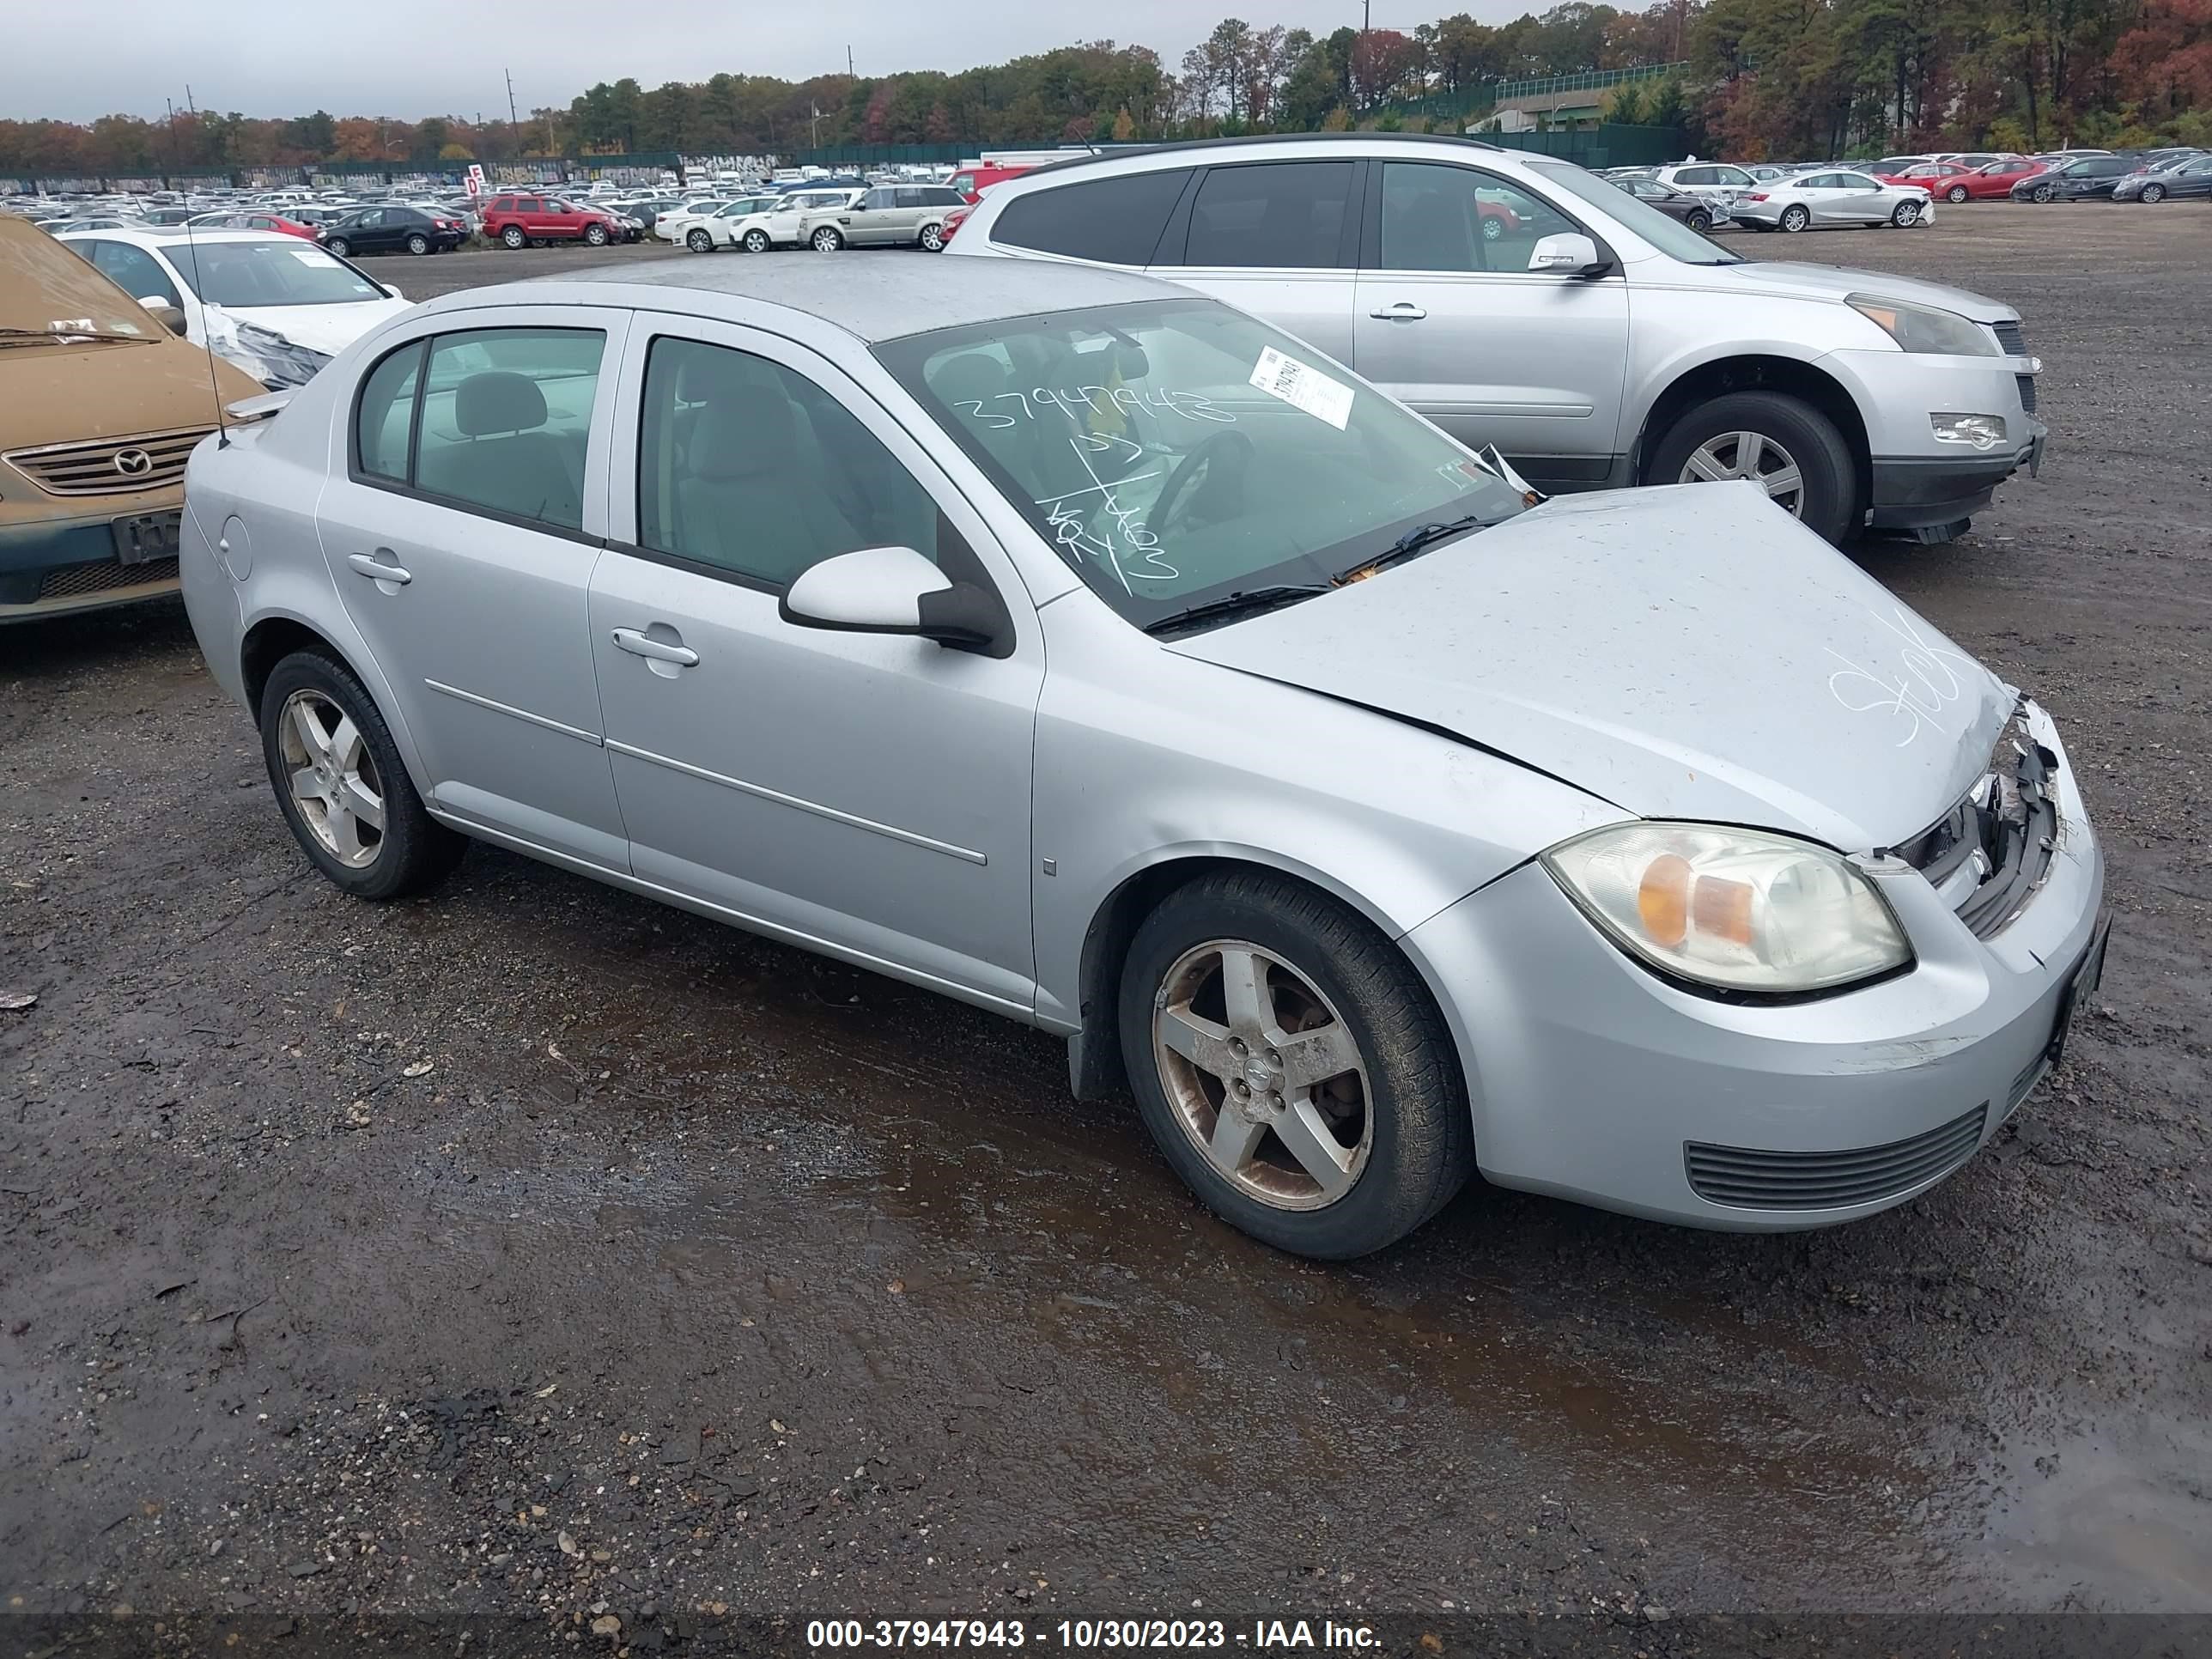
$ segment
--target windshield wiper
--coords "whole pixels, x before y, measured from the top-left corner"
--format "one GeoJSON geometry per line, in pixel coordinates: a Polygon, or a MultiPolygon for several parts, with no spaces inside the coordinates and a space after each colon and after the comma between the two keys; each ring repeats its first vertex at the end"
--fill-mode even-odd
{"type": "Polygon", "coordinates": [[[1332,586],[1341,586],[1412,556],[1435,542],[1483,526],[1480,515],[1470,514],[1452,520],[1427,522],[1404,533],[1386,551],[1346,570],[1333,579],[1332,586]]]}
{"type": "Polygon", "coordinates": [[[0,327],[0,342],[30,341],[58,342],[79,342],[88,340],[116,343],[140,343],[152,339],[153,336],[136,336],[93,330],[35,330],[11,327],[0,327]]]}
{"type": "Polygon", "coordinates": [[[1304,584],[1273,584],[1234,592],[1145,624],[1144,632],[1159,634],[1186,626],[1270,609],[1332,591],[1333,584],[1308,583],[1304,584]]]}

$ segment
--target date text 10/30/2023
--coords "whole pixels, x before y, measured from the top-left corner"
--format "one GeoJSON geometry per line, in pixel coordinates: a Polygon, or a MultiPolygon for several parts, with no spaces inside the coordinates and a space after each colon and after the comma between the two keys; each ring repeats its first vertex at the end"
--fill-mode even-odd
{"type": "Polygon", "coordinates": [[[1107,1619],[1066,1620],[1032,1626],[1024,1621],[929,1619],[810,1620],[805,1633],[809,1648],[819,1650],[873,1649],[1015,1649],[1030,1646],[1080,1650],[1165,1650],[1242,1649],[1260,1652],[1332,1650],[1356,1652],[1378,1648],[1382,1638],[1369,1626],[1328,1620],[1262,1619],[1236,1624],[1218,1620],[1107,1619]]]}

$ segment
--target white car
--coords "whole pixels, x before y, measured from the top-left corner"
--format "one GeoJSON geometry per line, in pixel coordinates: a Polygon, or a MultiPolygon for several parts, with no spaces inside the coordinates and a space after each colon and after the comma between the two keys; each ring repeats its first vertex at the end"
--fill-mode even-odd
{"type": "Polygon", "coordinates": [[[1796,233],[1814,228],[1889,224],[1901,228],[1931,222],[1935,213],[1929,188],[1920,185],[1887,185],[1867,173],[1844,169],[1828,169],[1768,184],[1736,201],[1730,209],[1736,221],[1756,228],[1796,233]]]}
{"type": "MultiPolygon", "coordinates": [[[[773,193],[740,195],[730,200],[713,214],[692,222],[683,233],[684,245],[692,252],[702,252],[749,245],[743,240],[750,222],[775,210],[781,198],[773,193]]],[[[759,251],[768,244],[762,243],[750,251],[759,251]]]]}
{"type": "Polygon", "coordinates": [[[802,245],[822,215],[850,210],[868,192],[861,188],[837,187],[793,190],[775,197],[772,209],[734,223],[734,244],[750,252],[764,252],[772,247],[802,245]]]}
{"type": "Polygon", "coordinates": [[[690,197],[680,205],[657,215],[652,234],[658,239],[682,245],[686,241],[686,234],[692,225],[718,211],[727,201],[727,197],[690,197]]]}
{"type": "Polygon", "coordinates": [[[1658,167],[1653,175],[1658,181],[1679,191],[1697,195],[1729,208],[1744,194],[1759,187],[1759,181],[1747,168],[1729,164],[1710,162],[1692,162],[1658,167]]]}
{"type": "Polygon", "coordinates": [[[349,263],[296,236],[251,231],[167,232],[106,229],[62,232],[58,238],[150,308],[167,307],[182,314],[187,339],[209,348],[272,389],[302,385],[354,339],[410,307],[398,289],[374,282],[349,263]]]}

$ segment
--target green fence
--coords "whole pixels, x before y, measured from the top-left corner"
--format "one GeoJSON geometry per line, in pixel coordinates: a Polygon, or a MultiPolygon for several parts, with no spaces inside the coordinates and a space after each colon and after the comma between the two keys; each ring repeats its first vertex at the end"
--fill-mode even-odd
{"type": "Polygon", "coordinates": [[[1486,81],[1451,92],[1433,94],[1419,99],[1394,100],[1361,116],[1363,125],[1378,115],[1395,114],[1402,121],[1423,120],[1433,131],[1456,131],[1486,116],[1503,100],[1559,93],[1605,89],[1628,82],[1662,79],[1688,70],[1686,63],[1674,63],[1543,78],[1486,81]]]}
{"type": "Polygon", "coordinates": [[[1607,88],[1632,82],[1662,78],[1689,70],[1686,61],[1613,70],[1584,71],[1558,76],[1502,81],[1488,83],[1493,102],[1520,97],[1607,88]]]}
{"type": "Polygon", "coordinates": [[[1653,166],[1680,160],[1687,153],[1688,137],[1680,128],[1637,126],[1606,123],[1593,126],[1568,130],[1481,133],[1483,142],[1519,150],[1558,157],[1592,169],[1632,166],[1653,166]]]}

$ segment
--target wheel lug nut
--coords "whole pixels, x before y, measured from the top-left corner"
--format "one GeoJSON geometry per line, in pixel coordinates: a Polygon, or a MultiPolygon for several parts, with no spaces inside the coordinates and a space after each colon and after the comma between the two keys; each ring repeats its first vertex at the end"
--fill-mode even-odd
{"type": "Polygon", "coordinates": [[[1264,1060],[1271,1066],[1280,1066],[1281,1058],[1278,1051],[1271,1047],[1265,1051],[1264,1060]]]}
{"type": "Polygon", "coordinates": [[[1279,1111],[1284,1108],[1284,1102],[1280,1093],[1271,1091],[1267,1097],[1267,1103],[1271,1109],[1279,1111]]]}
{"type": "Polygon", "coordinates": [[[1230,1043],[1231,1052],[1242,1059],[1248,1052],[1247,1045],[1241,1037],[1232,1037],[1230,1043]]]}

